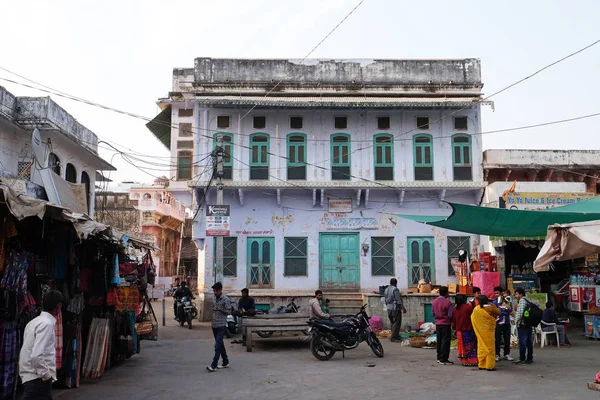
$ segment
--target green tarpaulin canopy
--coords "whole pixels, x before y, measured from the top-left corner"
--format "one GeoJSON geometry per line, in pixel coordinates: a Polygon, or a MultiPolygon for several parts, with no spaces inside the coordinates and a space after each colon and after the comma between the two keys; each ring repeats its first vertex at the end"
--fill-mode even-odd
{"type": "Polygon", "coordinates": [[[538,238],[545,239],[548,226],[556,224],[564,224],[600,220],[600,196],[596,198],[571,205],[546,210],[530,211],[482,207],[451,203],[453,213],[449,216],[424,216],[395,214],[399,217],[438,227],[461,232],[486,235],[507,240],[516,240],[538,238]]]}

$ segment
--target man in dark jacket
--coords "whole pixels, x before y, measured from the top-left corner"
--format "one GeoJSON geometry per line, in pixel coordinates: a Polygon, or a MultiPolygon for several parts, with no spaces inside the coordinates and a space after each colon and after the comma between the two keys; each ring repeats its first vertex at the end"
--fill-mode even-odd
{"type": "Polygon", "coordinates": [[[403,304],[399,290],[397,287],[397,279],[392,278],[389,285],[384,292],[384,297],[389,318],[391,325],[391,342],[401,342],[400,331],[402,320],[402,313],[406,313],[406,310],[403,304]]]}
{"type": "Polygon", "coordinates": [[[194,299],[194,297],[186,282],[184,280],[180,285],[179,290],[178,288],[174,295],[175,311],[175,319],[178,320],[178,316],[177,309],[178,300],[184,297],[189,297],[190,299],[194,299]]]}
{"type": "MultiPolygon", "coordinates": [[[[559,336],[559,340],[560,346],[570,347],[570,343],[568,339],[565,331],[565,327],[563,323],[559,321],[555,312],[555,305],[551,302],[547,302],[546,307],[542,314],[542,321],[548,324],[556,324],[556,328],[558,332],[559,336]]],[[[541,324],[543,331],[550,331],[554,330],[552,326],[544,326],[544,324],[541,324]]]]}

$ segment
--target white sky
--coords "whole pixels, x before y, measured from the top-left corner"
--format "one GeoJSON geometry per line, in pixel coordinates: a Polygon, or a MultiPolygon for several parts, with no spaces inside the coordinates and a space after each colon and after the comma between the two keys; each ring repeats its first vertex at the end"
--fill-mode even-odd
{"type": "MultiPolygon", "coordinates": [[[[357,4],[359,0],[219,0],[157,1],[153,0],[57,1],[20,1],[0,0],[0,66],[61,91],[106,105],[150,117],[159,113],[155,101],[171,89],[172,67],[192,67],[195,57],[268,58],[302,58],[357,4]]],[[[482,59],[484,92],[489,94],[600,38],[598,23],[600,1],[510,0],[495,2],[476,0],[432,1],[366,0],[355,13],[312,54],[310,58],[450,58],[473,57],[482,59]]],[[[600,112],[600,44],[493,98],[497,111],[484,107],[483,131],[533,124],[600,112]]],[[[591,119],[540,128],[484,136],[484,148],[600,149],[600,116],[591,119]]],[[[169,157],[169,153],[145,127],[143,121],[53,96],[54,100],[102,139],[108,139],[135,151],[160,157],[169,157]]],[[[115,156],[111,161],[119,170],[110,176],[114,181],[131,180],[150,182],[154,179],[115,156]]],[[[47,96],[42,93],[0,80],[0,84],[16,95],[47,96]]],[[[148,169],[165,167],[144,165],[147,172],[159,176],[167,173],[148,169]]],[[[101,149],[101,155],[110,162],[114,152],[101,149]]],[[[16,78],[1,70],[0,77],[16,78]]],[[[169,163],[168,158],[158,159],[154,162],[169,163]]]]}

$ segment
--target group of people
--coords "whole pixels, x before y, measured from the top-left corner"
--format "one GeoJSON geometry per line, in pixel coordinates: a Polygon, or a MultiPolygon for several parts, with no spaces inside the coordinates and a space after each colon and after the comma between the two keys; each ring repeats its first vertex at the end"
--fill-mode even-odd
{"type": "MultiPolygon", "coordinates": [[[[469,302],[467,296],[463,294],[456,294],[454,306],[450,301],[448,287],[440,287],[440,295],[433,303],[432,307],[436,326],[437,342],[437,359],[439,364],[446,365],[454,364],[449,359],[452,328],[456,331],[458,356],[464,366],[478,366],[480,370],[496,371],[496,362],[503,358],[509,361],[515,361],[510,353],[511,349],[511,316],[513,312],[513,306],[509,292],[500,287],[495,287],[493,300],[482,294],[479,288],[473,288],[474,299],[469,302]]],[[[533,328],[525,323],[525,318],[528,301],[522,288],[516,288],[514,295],[518,303],[515,315],[519,345],[519,359],[514,363],[520,365],[533,363],[533,328]]],[[[559,322],[552,303],[548,302],[541,318],[544,322],[555,324],[559,334],[560,345],[569,347],[569,343],[564,330],[564,326],[559,322]]],[[[551,326],[543,329],[555,329],[551,326]]]]}

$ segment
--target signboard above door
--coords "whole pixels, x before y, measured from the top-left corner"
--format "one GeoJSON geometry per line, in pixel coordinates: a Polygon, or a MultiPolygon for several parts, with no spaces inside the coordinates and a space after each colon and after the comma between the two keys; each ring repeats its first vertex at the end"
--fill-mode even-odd
{"type": "Polygon", "coordinates": [[[350,199],[329,199],[328,202],[328,211],[331,213],[335,212],[336,213],[349,213],[353,211],[352,208],[352,200],[350,199]]]}

